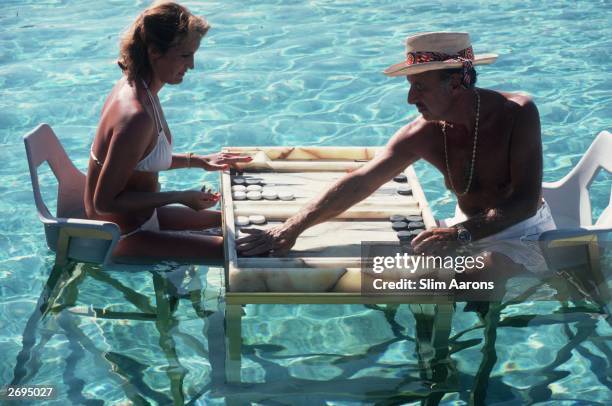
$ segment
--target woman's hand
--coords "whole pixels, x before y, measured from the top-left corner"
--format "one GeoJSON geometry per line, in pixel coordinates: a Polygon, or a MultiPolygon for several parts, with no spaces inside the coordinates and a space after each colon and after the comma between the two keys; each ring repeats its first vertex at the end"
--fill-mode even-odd
{"type": "Polygon", "coordinates": [[[246,163],[251,161],[253,157],[247,156],[242,156],[238,153],[221,153],[210,154],[205,156],[198,156],[191,159],[197,159],[203,169],[210,171],[215,171],[228,169],[229,167],[236,168],[236,163],[246,163]]]}
{"type": "Polygon", "coordinates": [[[249,235],[236,240],[236,248],[243,255],[250,256],[265,253],[278,255],[282,255],[292,248],[296,241],[297,235],[293,232],[282,225],[264,230],[256,229],[240,229],[249,235]]]}
{"type": "Polygon", "coordinates": [[[185,191],[181,192],[180,203],[193,209],[197,211],[205,209],[212,207],[216,205],[220,198],[220,193],[214,193],[214,194],[209,191],[185,191]]]}

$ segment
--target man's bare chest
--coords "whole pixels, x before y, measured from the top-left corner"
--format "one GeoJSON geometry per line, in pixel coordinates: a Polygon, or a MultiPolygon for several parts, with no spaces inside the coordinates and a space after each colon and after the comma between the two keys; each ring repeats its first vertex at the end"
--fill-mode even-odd
{"type": "Polygon", "coordinates": [[[512,129],[512,120],[500,115],[489,117],[480,123],[475,145],[475,133],[470,134],[457,128],[447,128],[445,137],[440,125],[440,132],[432,134],[434,138],[422,157],[436,167],[444,176],[446,187],[456,193],[465,191],[469,184],[470,194],[476,194],[484,198],[488,196],[507,194],[511,180],[510,175],[512,129]]]}

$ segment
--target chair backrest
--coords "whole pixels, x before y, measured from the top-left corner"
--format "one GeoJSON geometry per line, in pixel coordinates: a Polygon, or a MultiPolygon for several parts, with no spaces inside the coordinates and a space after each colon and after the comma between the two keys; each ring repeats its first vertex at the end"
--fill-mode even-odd
{"type": "MultiPolygon", "coordinates": [[[[589,188],[593,180],[602,168],[612,174],[612,133],[605,131],[601,131],[575,167],[561,180],[551,183],[543,183],[543,194],[550,208],[558,228],[569,228],[589,226],[593,225],[589,188]]],[[[611,190],[609,203],[597,221],[595,225],[605,227],[612,227],[612,190],[611,190]]]]}
{"type": "Polygon", "coordinates": [[[48,163],[58,181],[57,210],[56,217],[86,218],[83,199],[85,184],[85,175],[75,167],[49,125],[42,124],[25,136],[24,140],[36,206],[40,217],[49,219],[50,213],[42,198],[38,177],[38,168],[44,161],[48,163]]]}
{"type": "Polygon", "coordinates": [[[56,252],[56,264],[63,264],[69,260],[107,264],[111,263],[112,252],[120,237],[120,230],[118,226],[111,222],[87,219],[84,207],[84,193],[86,176],[74,166],[51,128],[46,124],[42,124],[25,136],[24,140],[36,206],[39,216],[45,227],[45,235],[49,248],[56,252]],[[49,211],[41,196],[38,174],[38,167],[45,162],[48,163],[58,181],[57,215],[53,216],[49,211]]]}

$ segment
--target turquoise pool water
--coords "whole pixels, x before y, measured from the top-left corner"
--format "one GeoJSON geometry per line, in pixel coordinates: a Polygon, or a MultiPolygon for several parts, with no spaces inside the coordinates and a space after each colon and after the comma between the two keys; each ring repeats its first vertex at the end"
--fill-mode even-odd
{"type": "MultiPolygon", "coordinates": [[[[398,310],[357,306],[247,306],[243,324],[243,380],[259,385],[229,386],[219,383],[218,347],[222,330],[218,309],[223,309],[221,269],[198,267],[191,286],[192,297],[171,290],[157,300],[177,308],[161,321],[93,318],[81,315],[97,308],[110,311],[151,313],[166,280],[165,268],[149,272],[100,271],[93,267],[76,267],[51,315],[35,324],[31,316],[52,269],[54,257],[45,245],[43,230],[36,216],[21,136],[43,121],[51,124],[76,165],[83,170],[103,99],[121,73],[116,66],[118,35],[149,2],[137,1],[3,1],[0,18],[0,268],[0,384],[5,385],[17,378],[20,383],[57,385],[59,394],[55,404],[134,401],[167,404],[174,400],[216,405],[238,396],[237,404],[253,398],[264,404],[360,404],[392,398],[391,402],[417,402],[425,396],[431,402],[462,404],[469,401],[468,389],[486,397],[486,403],[603,404],[611,402],[611,326],[592,313],[576,311],[564,317],[560,302],[528,302],[503,309],[494,350],[486,346],[492,336],[474,313],[457,311],[453,321],[452,379],[434,388],[415,355],[415,319],[405,305],[398,310]],[[28,362],[16,356],[34,337],[36,341],[28,362]]],[[[196,69],[188,74],[182,86],[165,88],[160,95],[178,150],[213,151],[227,145],[383,145],[399,126],[416,116],[416,109],[407,105],[405,81],[386,78],[380,71],[402,58],[404,36],[417,31],[458,30],[471,32],[475,51],[501,54],[497,64],[479,69],[479,86],[532,93],[540,110],[544,145],[545,181],[557,180],[573,167],[599,130],[612,130],[612,6],[609,1],[520,1],[498,2],[414,1],[243,1],[184,2],[196,13],[205,14],[213,26],[196,57],[196,69]]],[[[429,165],[417,164],[417,171],[437,217],[451,215],[454,203],[439,176],[429,165]]],[[[217,181],[216,174],[178,171],[161,176],[165,189],[190,188],[217,181]]],[[[608,202],[611,176],[600,175],[592,188],[594,212],[599,214],[608,202]]],[[[43,171],[44,194],[53,195],[52,175],[43,171]]]]}

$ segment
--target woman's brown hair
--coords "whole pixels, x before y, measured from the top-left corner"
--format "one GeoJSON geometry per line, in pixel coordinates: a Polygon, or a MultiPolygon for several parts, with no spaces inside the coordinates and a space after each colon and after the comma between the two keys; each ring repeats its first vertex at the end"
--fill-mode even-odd
{"type": "Polygon", "coordinates": [[[203,37],[208,31],[210,26],[204,18],[194,15],[185,7],[173,2],[162,1],[154,4],[142,12],[121,39],[120,50],[118,65],[126,75],[129,82],[133,82],[137,77],[150,76],[151,72],[151,67],[148,55],[148,47],[151,46],[163,55],[172,47],[177,45],[191,33],[195,33],[203,37]]]}

